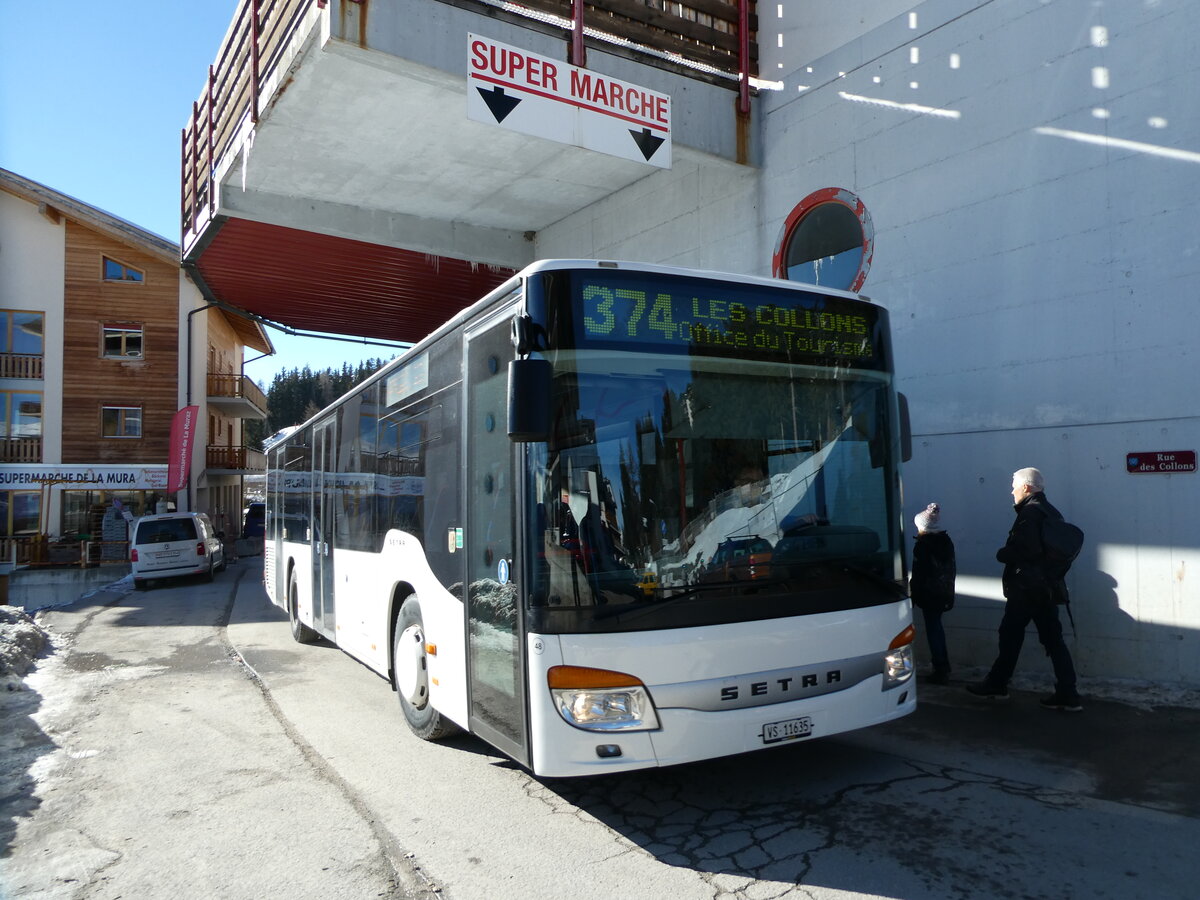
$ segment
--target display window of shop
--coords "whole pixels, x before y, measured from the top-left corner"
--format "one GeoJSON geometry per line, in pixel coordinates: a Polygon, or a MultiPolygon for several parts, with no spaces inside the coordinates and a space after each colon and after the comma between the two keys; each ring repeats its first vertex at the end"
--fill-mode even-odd
{"type": "Polygon", "coordinates": [[[31,536],[39,533],[41,512],[41,492],[0,491],[0,537],[31,536]]]}
{"type": "Polygon", "coordinates": [[[60,523],[60,534],[65,538],[69,536],[84,540],[101,540],[106,514],[111,520],[114,510],[123,516],[123,511],[127,511],[135,518],[156,513],[158,501],[166,499],[160,491],[133,490],[121,491],[66,490],[62,492],[60,523]]]}

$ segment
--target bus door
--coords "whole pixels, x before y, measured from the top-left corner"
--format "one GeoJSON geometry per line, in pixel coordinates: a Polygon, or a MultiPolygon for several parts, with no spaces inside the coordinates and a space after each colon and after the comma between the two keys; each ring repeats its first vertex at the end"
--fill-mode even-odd
{"type": "Polygon", "coordinates": [[[466,414],[465,421],[467,524],[464,534],[469,703],[470,729],[522,764],[528,764],[524,622],[518,585],[515,581],[514,502],[516,449],[507,435],[507,369],[513,354],[510,310],[466,333],[466,414]]]}
{"type": "Polygon", "coordinates": [[[335,491],[337,468],[335,463],[336,443],[336,419],[332,417],[314,426],[312,505],[310,539],[313,564],[313,606],[314,624],[317,630],[333,639],[335,635],[333,551],[334,519],[336,498],[335,491]]]}

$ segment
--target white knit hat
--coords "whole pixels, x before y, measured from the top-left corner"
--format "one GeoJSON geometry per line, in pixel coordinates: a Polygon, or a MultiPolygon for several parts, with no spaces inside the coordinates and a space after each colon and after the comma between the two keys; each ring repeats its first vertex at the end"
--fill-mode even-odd
{"type": "Polygon", "coordinates": [[[919,532],[941,532],[943,529],[939,523],[940,515],[940,506],[935,502],[929,504],[926,509],[914,517],[914,522],[919,532]]]}

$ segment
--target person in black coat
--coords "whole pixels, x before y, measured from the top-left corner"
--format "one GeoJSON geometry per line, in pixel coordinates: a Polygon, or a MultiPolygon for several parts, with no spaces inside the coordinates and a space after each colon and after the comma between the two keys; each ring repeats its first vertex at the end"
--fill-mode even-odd
{"type": "Polygon", "coordinates": [[[940,506],[936,503],[932,503],[913,520],[917,530],[913,551],[910,584],[910,594],[913,604],[922,611],[933,669],[928,681],[935,684],[948,684],[951,669],[941,615],[953,608],[955,595],[956,560],[953,542],[940,524],[940,506]]]}
{"type": "Polygon", "coordinates": [[[999,629],[999,653],[984,681],[968,686],[968,691],[984,699],[1008,699],[1008,685],[1016,666],[1028,624],[1033,621],[1041,642],[1051,660],[1056,680],[1055,693],[1042,699],[1041,705],[1048,709],[1077,712],[1082,709],[1072,657],[1064,639],[1057,605],[1067,600],[1067,590],[1062,577],[1046,571],[1046,556],[1042,538],[1042,523],[1049,517],[1062,518],[1061,513],[1045,498],[1043,474],[1035,468],[1023,468],[1013,474],[1012,492],[1016,517],[1005,544],[995,556],[1004,566],[1002,581],[1006,603],[999,629]]]}

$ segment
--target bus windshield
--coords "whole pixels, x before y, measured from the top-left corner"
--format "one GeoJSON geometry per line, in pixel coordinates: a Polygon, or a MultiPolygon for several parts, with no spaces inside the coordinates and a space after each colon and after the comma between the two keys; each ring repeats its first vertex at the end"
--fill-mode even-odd
{"type": "Polygon", "coordinates": [[[556,421],[549,442],[530,448],[536,583],[530,601],[539,628],[551,631],[644,629],[769,618],[893,603],[902,595],[889,408],[890,376],[886,372],[783,362],[582,349],[553,352],[556,421]]]}

